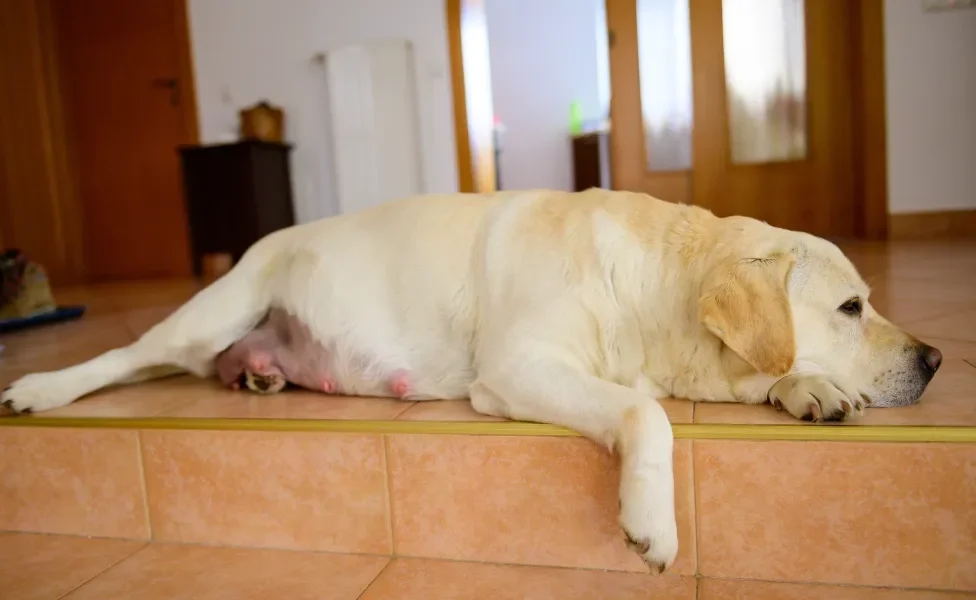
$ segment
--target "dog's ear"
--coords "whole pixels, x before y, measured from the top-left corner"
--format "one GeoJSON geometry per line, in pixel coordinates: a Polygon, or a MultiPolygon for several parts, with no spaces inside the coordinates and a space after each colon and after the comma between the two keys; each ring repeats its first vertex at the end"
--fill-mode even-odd
{"type": "Polygon", "coordinates": [[[796,259],[790,254],[777,254],[768,258],[731,261],[718,266],[707,276],[699,303],[699,316],[701,324],[722,341],[740,357],[761,373],[773,376],[782,376],[790,371],[795,360],[796,353],[791,309],[786,288],[786,280],[796,259]]]}

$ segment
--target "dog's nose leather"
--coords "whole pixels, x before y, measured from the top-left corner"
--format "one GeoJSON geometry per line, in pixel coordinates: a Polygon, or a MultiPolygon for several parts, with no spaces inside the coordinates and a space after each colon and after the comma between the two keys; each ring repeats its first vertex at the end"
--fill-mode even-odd
{"type": "Polygon", "coordinates": [[[922,361],[929,372],[933,374],[938,370],[942,363],[943,359],[942,353],[936,348],[926,345],[921,348],[920,353],[922,361]]]}

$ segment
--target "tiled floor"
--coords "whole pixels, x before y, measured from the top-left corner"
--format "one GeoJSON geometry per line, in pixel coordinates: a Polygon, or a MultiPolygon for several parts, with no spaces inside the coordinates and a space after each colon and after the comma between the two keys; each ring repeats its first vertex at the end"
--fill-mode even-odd
{"type": "Polygon", "coordinates": [[[228,548],[45,535],[0,533],[0,579],[3,583],[3,597],[20,600],[103,600],[141,600],[206,598],[210,600],[238,600],[276,598],[295,600],[518,600],[727,600],[961,600],[968,595],[950,592],[715,579],[592,570],[327,553],[228,548]]]}
{"type": "MultiPolygon", "coordinates": [[[[926,393],[921,404],[907,408],[869,410],[861,425],[976,425],[976,311],[976,241],[883,244],[853,243],[844,247],[873,288],[872,303],[884,315],[942,350],[947,360],[926,393]]],[[[349,419],[432,421],[488,421],[496,419],[476,414],[465,400],[417,403],[373,399],[332,397],[297,391],[266,397],[226,390],[213,383],[180,377],[100,392],[68,407],[42,414],[51,417],[147,417],[349,419]]],[[[181,281],[96,286],[59,291],[56,296],[61,304],[86,303],[90,309],[83,320],[5,336],[0,341],[6,347],[0,354],[0,386],[28,372],[65,367],[132,340],[196,292],[196,284],[181,281]]],[[[697,423],[802,424],[768,406],[693,404],[679,400],[668,400],[665,406],[673,423],[697,423]]]]}

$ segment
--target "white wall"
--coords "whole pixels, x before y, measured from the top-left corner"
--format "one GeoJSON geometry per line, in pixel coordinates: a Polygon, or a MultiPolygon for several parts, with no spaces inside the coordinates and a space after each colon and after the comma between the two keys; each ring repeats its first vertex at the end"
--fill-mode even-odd
{"type": "Polygon", "coordinates": [[[885,7],[886,75],[889,211],[896,213],[976,209],[976,9],[960,10],[936,13],[922,13],[920,0],[887,0],[885,7]]]}
{"type": "Polygon", "coordinates": [[[327,129],[324,67],[312,60],[313,55],[350,44],[394,38],[411,40],[416,60],[424,190],[435,192],[452,192],[457,190],[451,91],[444,0],[190,0],[189,9],[201,137],[204,143],[223,141],[236,135],[238,109],[264,99],[285,109],[288,140],[295,144],[292,161],[296,216],[300,223],[333,214],[338,211],[331,171],[331,143],[327,129]]]}
{"type": "Polygon", "coordinates": [[[571,143],[569,138],[570,106],[574,100],[581,101],[586,118],[600,118],[600,79],[597,49],[597,21],[602,13],[602,0],[488,0],[486,4],[494,111],[506,128],[500,162],[503,189],[530,189],[535,188],[572,189],[571,143]]]}

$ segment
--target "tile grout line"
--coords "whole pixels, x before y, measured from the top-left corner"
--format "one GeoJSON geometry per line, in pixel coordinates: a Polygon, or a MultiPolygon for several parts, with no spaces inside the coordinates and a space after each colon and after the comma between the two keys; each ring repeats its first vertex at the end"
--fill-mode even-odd
{"type": "Polygon", "coordinates": [[[635,575],[670,578],[691,578],[695,575],[690,575],[667,572],[663,574],[652,574],[650,569],[638,571],[624,570],[602,566],[578,566],[551,564],[507,562],[502,561],[479,560],[471,558],[454,558],[431,556],[399,554],[391,558],[395,559],[411,561],[411,560],[430,561],[482,565],[491,565],[505,567],[516,567],[532,569],[538,568],[577,571],[595,572],[613,574],[635,575]]]}
{"type": "MultiPolygon", "coordinates": [[[[383,554],[360,552],[346,552],[335,550],[325,550],[310,548],[303,549],[274,546],[249,546],[237,544],[219,544],[189,541],[178,541],[156,540],[148,542],[149,545],[170,546],[186,546],[200,548],[219,549],[246,550],[278,552],[315,554],[379,558],[391,558],[390,554],[383,554]]],[[[90,536],[83,536],[67,534],[36,534],[37,535],[65,535],[71,537],[78,537],[86,538],[90,536]]],[[[35,532],[10,532],[14,533],[27,533],[34,536],[35,532]]],[[[132,541],[145,542],[145,540],[122,540],[126,541],[132,541]]],[[[118,539],[116,538],[103,538],[107,539],[118,539]]]]}
{"type": "MultiPolygon", "coordinates": [[[[387,568],[395,559],[418,560],[468,564],[548,569],[594,572],[623,575],[651,575],[647,572],[618,570],[596,567],[587,567],[503,562],[453,558],[408,555],[400,556],[393,556],[378,554],[262,547],[217,545],[188,542],[147,542],[143,540],[129,540],[118,538],[109,538],[69,534],[15,531],[0,531],[0,533],[53,536],[60,536],[76,538],[140,542],[141,546],[108,567],[85,582],[86,583],[139,552],[150,546],[186,546],[219,549],[230,549],[281,552],[293,552],[345,556],[358,556],[388,559],[388,563],[381,572],[387,568]]],[[[669,573],[653,577],[676,578],[691,578],[699,581],[710,580],[736,581],[779,584],[908,591],[930,591],[954,593],[968,593],[964,590],[950,588],[897,586],[865,583],[848,583],[802,580],[782,580],[733,577],[709,577],[697,575],[673,574],[669,573]]]]}
{"type": "Polygon", "coordinates": [[[148,484],[146,474],[143,443],[142,438],[143,430],[135,430],[136,436],[136,445],[141,494],[143,507],[145,511],[145,523],[150,543],[154,538],[154,533],[152,525],[151,512],[148,496],[148,484]]]}
{"type": "Polygon", "coordinates": [[[103,569],[65,593],[57,597],[57,600],[68,598],[83,587],[100,577],[117,566],[150,546],[151,542],[144,540],[142,545],[119,559],[113,562],[103,569]]]}
{"type": "Polygon", "coordinates": [[[357,600],[361,598],[366,594],[369,589],[380,577],[392,564],[395,557],[389,556],[386,563],[366,585],[362,590],[356,597],[357,600]]]}
{"type": "MultiPolygon", "coordinates": [[[[904,320],[899,321],[898,327],[905,327],[914,326],[927,321],[931,321],[956,316],[973,311],[972,307],[967,305],[966,308],[958,309],[954,309],[950,311],[936,315],[928,316],[916,319],[904,320]]],[[[965,342],[967,341],[973,344],[973,340],[959,340],[948,338],[941,338],[952,341],[965,342]]],[[[940,336],[931,336],[934,337],[942,337],[940,336]]]]}
{"type": "Polygon", "coordinates": [[[387,524],[390,537],[390,556],[393,557],[396,553],[396,546],[394,520],[394,514],[390,466],[388,443],[388,434],[383,434],[380,436],[383,449],[384,483],[386,503],[386,509],[388,520],[387,524]]]}
{"type": "Polygon", "coordinates": [[[90,535],[78,533],[65,533],[31,530],[10,530],[4,529],[0,531],[0,535],[21,534],[25,535],[48,536],[54,536],[76,538],[96,540],[119,541],[146,543],[150,543],[151,540],[95,535],[90,535]]]}
{"type": "Polygon", "coordinates": [[[695,519],[694,517],[695,537],[695,567],[693,576],[696,580],[696,598],[698,591],[698,585],[702,576],[701,571],[701,529],[700,525],[701,515],[698,487],[698,469],[696,463],[696,453],[697,440],[691,440],[690,445],[692,476],[693,504],[695,519]]]}
{"type": "Polygon", "coordinates": [[[407,413],[412,409],[416,407],[420,403],[418,401],[414,401],[407,403],[407,406],[391,417],[391,420],[399,420],[407,413]]]}
{"type": "Polygon", "coordinates": [[[813,586],[862,589],[903,591],[912,592],[936,592],[954,594],[962,594],[971,595],[970,590],[948,588],[899,586],[870,584],[823,582],[803,580],[781,580],[734,577],[701,577],[702,580],[746,582],[751,583],[765,583],[769,584],[813,586]]]}

